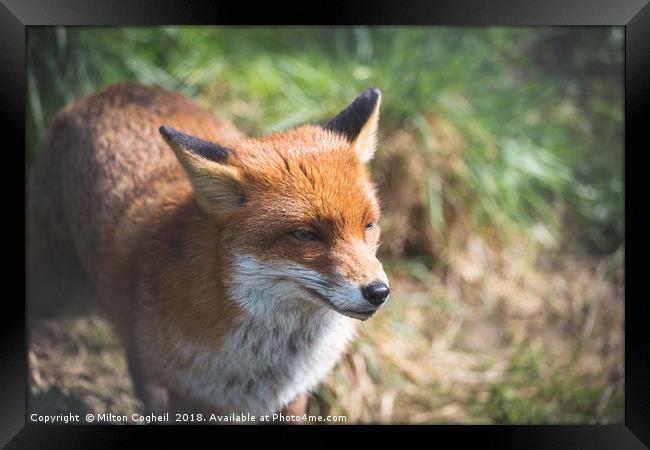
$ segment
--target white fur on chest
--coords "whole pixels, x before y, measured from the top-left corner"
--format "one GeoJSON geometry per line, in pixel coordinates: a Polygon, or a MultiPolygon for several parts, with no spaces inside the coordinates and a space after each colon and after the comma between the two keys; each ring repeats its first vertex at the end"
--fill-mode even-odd
{"type": "Polygon", "coordinates": [[[216,351],[192,347],[189,343],[183,346],[188,353],[195,355],[192,366],[200,370],[185,370],[177,373],[177,381],[183,389],[196,398],[202,399],[216,405],[254,414],[263,414],[276,412],[299,395],[313,389],[331,370],[341,355],[354,332],[352,320],[332,311],[323,310],[315,316],[298,313],[285,314],[262,321],[253,316],[243,318],[238,329],[226,336],[221,347],[216,351]]]}
{"type": "Polygon", "coordinates": [[[232,408],[253,414],[273,413],[285,406],[297,396],[313,389],[326,377],[346,348],[355,331],[355,320],[320,305],[313,305],[300,299],[301,293],[291,282],[276,283],[277,270],[285,277],[287,268],[268,267],[248,258],[240,259],[235,286],[231,292],[232,298],[247,312],[239,320],[238,326],[225,336],[219,349],[197,348],[196,344],[182,343],[179,349],[187,355],[193,355],[191,368],[176,373],[175,382],[191,396],[225,408],[232,408]]]}

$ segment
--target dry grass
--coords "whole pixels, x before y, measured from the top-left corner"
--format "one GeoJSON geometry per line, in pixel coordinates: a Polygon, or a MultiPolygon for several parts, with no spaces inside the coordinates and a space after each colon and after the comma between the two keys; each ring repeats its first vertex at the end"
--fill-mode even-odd
{"type": "MultiPolygon", "coordinates": [[[[558,267],[544,268],[540,262],[526,261],[525,255],[500,255],[502,266],[490,256],[464,259],[462,255],[445,279],[420,270],[396,265],[392,269],[393,297],[383,313],[361,327],[361,338],[319,393],[330,403],[330,412],[347,414],[352,422],[419,423],[622,423],[623,379],[623,296],[620,288],[602,278],[606,266],[573,259],[558,267]]],[[[474,241],[466,251],[490,255],[481,243],[474,241]]]]}
{"type": "Polygon", "coordinates": [[[41,320],[32,322],[29,332],[29,343],[30,387],[29,410],[41,413],[76,412],[82,413],[97,412],[133,413],[141,410],[140,402],[135,399],[130,381],[127,373],[126,362],[120,345],[107,322],[102,318],[94,316],[52,320],[41,320]]]}

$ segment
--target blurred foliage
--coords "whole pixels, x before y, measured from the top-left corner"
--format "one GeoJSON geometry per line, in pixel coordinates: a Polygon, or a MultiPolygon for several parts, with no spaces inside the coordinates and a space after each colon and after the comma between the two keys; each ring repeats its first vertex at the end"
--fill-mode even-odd
{"type": "Polygon", "coordinates": [[[608,385],[607,381],[596,380],[593,375],[578,375],[568,372],[544,373],[543,352],[535,352],[523,347],[510,361],[506,382],[496,383],[491,389],[489,399],[483,407],[485,413],[496,423],[531,423],[535,424],[550,423],[598,423],[605,417],[611,416],[623,410],[623,399],[621,386],[608,385]]]}
{"type": "MultiPolygon", "coordinates": [[[[473,230],[502,241],[522,230],[552,248],[571,240],[591,252],[610,253],[623,246],[623,32],[621,27],[558,28],[284,27],[280,28],[178,27],[131,28],[35,27],[29,29],[27,53],[28,71],[27,165],[36,154],[42,134],[55,112],[65,104],[114,82],[129,79],[170,88],[199,99],[205,106],[232,120],[246,132],[258,134],[325,119],[370,84],[383,89],[381,133],[386,136],[397,130],[408,130],[415,139],[404,157],[411,159],[419,154],[424,167],[417,186],[422,217],[431,222],[417,227],[431,235],[391,252],[395,255],[435,252],[436,243],[444,243],[451,224],[445,217],[445,207],[470,222],[473,230]]],[[[380,183],[391,177],[380,146],[375,171],[380,183]]],[[[388,213],[395,212],[392,205],[390,197],[387,201],[388,213]]]]}

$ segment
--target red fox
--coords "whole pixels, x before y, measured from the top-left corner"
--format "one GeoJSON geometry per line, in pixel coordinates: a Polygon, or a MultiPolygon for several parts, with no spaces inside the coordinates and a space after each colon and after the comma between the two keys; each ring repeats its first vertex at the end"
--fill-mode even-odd
{"type": "Polygon", "coordinates": [[[149,412],[186,411],[245,412],[258,415],[286,411],[302,414],[308,393],[329,373],[353,336],[356,321],[369,319],[389,297],[388,279],[378,259],[380,205],[367,166],[375,150],[381,93],[370,87],[325,125],[308,125],[251,139],[189,99],[157,87],[120,82],[68,106],[55,116],[30,175],[28,199],[28,299],[30,310],[45,304],[54,309],[82,288],[90,287],[123,343],[136,394],[149,412]]]}

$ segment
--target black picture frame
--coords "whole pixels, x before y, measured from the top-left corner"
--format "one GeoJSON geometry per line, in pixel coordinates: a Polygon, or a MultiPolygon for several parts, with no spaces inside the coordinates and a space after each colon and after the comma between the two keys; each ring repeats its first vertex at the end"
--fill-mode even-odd
{"type": "MultiPolygon", "coordinates": [[[[0,100],[3,155],[19,157],[18,149],[25,146],[25,39],[27,27],[41,25],[85,25],[260,24],[272,21],[285,24],[317,24],[457,25],[462,26],[618,25],[625,27],[625,254],[626,258],[625,341],[625,420],[619,425],[489,426],[377,426],[337,427],[336,431],[354,434],[370,431],[378,437],[397,431],[431,434],[426,442],[439,442],[440,438],[462,445],[470,442],[490,448],[645,448],[650,444],[650,366],[648,316],[641,284],[643,279],[640,268],[646,252],[648,223],[643,202],[643,149],[649,146],[640,140],[650,116],[650,7],[647,0],[578,0],[513,0],[487,1],[463,0],[426,2],[384,1],[349,3],[340,5],[311,3],[283,11],[274,3],[255,5],[208,1],[147,0],[143,1],[109,0],[0,0],[0,100]]],[[[26,410],[27,350],[23,296],[6,294],[4,300],[4,323],[2,329],[0,375],[0,443],[10,448],[66,448],[111,447],[130,441],[135,433],[166,441],[178,432],[187,433],[188,427],[115,427],[94,425],[49,426],[27,423],[26,410]]],[[[288,433],[321,433],[320,443],[341,441],[327,427],[304,427],[255,427],[255,433],[277,433],[281,439],[288,433]]],[[[5,158],[3,202],[16,198],[16,184],[7,176],[18,171],[5,158]]],[[[250,431],[249,427],[202,427],[201,431],[245,439],[250,431]]],[[[19,222],[5,209],[6,225],[12,224],[20,231],[19,222]]],[[[4,272],[6,281],[13,280],[8,267],[4,272]]],[[[8,241],[15,233],[9,228],[4,235],[8,241]]],[[[17,265],[7,258],[6,265],[18,270],[17,265]]],[[[195,440],[197,430],[193,428],[191,436],[195,440]]]]}

